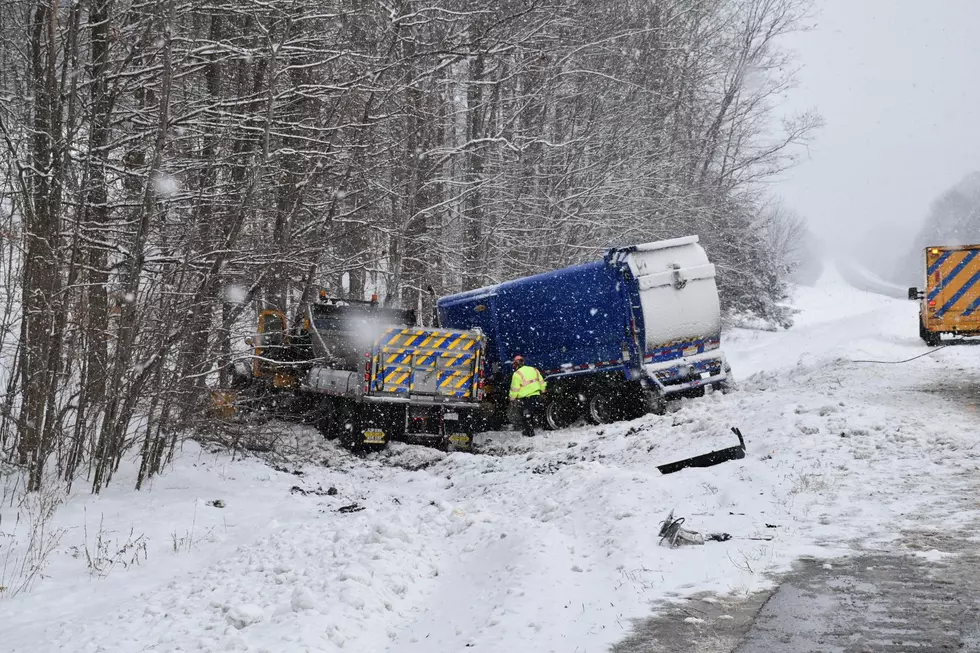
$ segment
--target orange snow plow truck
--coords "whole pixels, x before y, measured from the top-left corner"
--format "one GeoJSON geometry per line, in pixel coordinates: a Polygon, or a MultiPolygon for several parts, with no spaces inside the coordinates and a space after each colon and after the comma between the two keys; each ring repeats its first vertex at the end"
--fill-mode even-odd
{"type": "Polygon", "coordinates": [[[913,287],[908,290],[909,300],[920,300],[919,323],[920,337],[930,346],[940,345],[941,333],[957,336],[980,336],[980,245],[959,246],[934,246],[925,248],[925,285],[923,290],[913,287]]]}

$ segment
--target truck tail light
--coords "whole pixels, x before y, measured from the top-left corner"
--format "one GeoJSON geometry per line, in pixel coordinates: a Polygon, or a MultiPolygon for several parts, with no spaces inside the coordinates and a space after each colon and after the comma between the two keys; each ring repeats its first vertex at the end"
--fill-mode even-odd
{"type": "Polygon", "coordinates": [[[365,364],[364,379],[364,387],[363,389],[365,393],[369,392],[370,383],[371,375],[371,362],[367,360],[365,364]]]}
{"type": "Polygon", "coordinates": [[[929,307],[935,307],[936,305],[936,301],[934,300],[930,300],[928,303],[929,307]]]}
{"type": "Polygon", "coordinates": [[[478,352],[475,362],[477,369],[477,377],[475,395],[476,400],[482,400],[483,396],[484,383],[484,367],[482,358],[478,352]]]}

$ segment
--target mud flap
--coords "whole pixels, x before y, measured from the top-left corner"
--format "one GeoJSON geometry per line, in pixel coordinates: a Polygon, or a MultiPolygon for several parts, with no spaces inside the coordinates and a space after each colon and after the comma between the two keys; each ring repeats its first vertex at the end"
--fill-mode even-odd
{"type": "Polygon", "coordinates": [[[422,408],[415,414],[410,413],[408,417],[408,427],[401,439],[408,443],[433,447],[443,451],[471,452],[473,448],[473,436],[476,416],[469,411],[461,412],[457,409],[422,408]]]}
{"type": "Polygon", "coordinates": [[[388,442],[391,426],[382,410],[375,406],[369,406],[357,405],[350,402],[344,402],[339,407],[338,416],[338,427],[341,433],[341,444],[352,451],[372,450],[384,448],[388,442]]]}
{"type": "Polygon", "coordinates": [[[710,467],[730,460],[743,459],[745,455],[745,443],[739,428],[732,427],[732,431],[738,438],[740,445],[718,450],[697,456],[658,466],[658,470],[663,474],[673,473],[689,467],[710,467]]]}
{"type": "Polygon", "coordinates": [[[361,445],[381,448],[385,446],[387,442],[387,436],[383,430],[374,428],[368,428],[363,431],[362,435],[363,439],[361,445]]]}
{"type": "Polygon", "coordinates": [[[452,411],[443,414],[442,429],[445,436],[445,447],[447,451],[471,452],[473,448],[473,430],[474,415],[468,411],[452,411]]]}

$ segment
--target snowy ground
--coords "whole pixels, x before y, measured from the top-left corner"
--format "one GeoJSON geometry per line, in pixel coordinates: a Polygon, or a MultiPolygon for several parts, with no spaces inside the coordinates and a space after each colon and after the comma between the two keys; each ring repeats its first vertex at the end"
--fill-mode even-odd
{"type": "Polygon", "coordinates": [[[401,444],[363,460],[317,441],[311,432],[284,427],[309,460],[298,457],[278,471],[256,457],[237,461],[188,443],[174,468],[138,494],[125,477],[99,497],[75,494],[57,511],[41,540],[53,543],[46,567],[31,591],[13,595],[28,525],[9,504],[0,507],[0,606],[0,652],[93,651],[374,651],[442,653],[452,651],[606,651],[659,601],[702,591],[745,593],[760,589],[801,555],[837,556],[858,546],[886,546],[901,529],[960,526],[976,520],[980,454],[976,427],[980,388],[980,347],[951,347],[905,364],[856,363],[854,359],[902,360],[927,351],[918,338],[914,303],[859,292],[829,273],[817,288],[799,289],[797,326],[785,333],[737,330],[723,340],[741,390],[684,402],[672,413],[604,427],[578,427],[528,440],[515,433],[489,433],[478,439],[483,455],[451,454],[401,444]],[[655,465],[736,443],[728,428],[740,426],[749,446],[746,459],[662,477],[655,465]],[[677,550],[658,546],[659,523],[672,508],[695,531],[731,533],[734,539],[677,550]]]}

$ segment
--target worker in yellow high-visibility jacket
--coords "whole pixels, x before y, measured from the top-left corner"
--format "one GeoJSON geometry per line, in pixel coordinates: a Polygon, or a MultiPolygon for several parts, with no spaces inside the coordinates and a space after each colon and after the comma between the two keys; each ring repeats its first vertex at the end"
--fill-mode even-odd
{"type": "Polygon", "coordinates": [[[535,368],[526,364],[522,356],[516,355],[513,360],[514,373],[512,377],[509,395],[509,399],[517,404],[522,428],[523,436],[534,437],[534,422],[538,419],[541,409],[541,396],[546,390],[547,384],[539,371],[535,368]]]}

